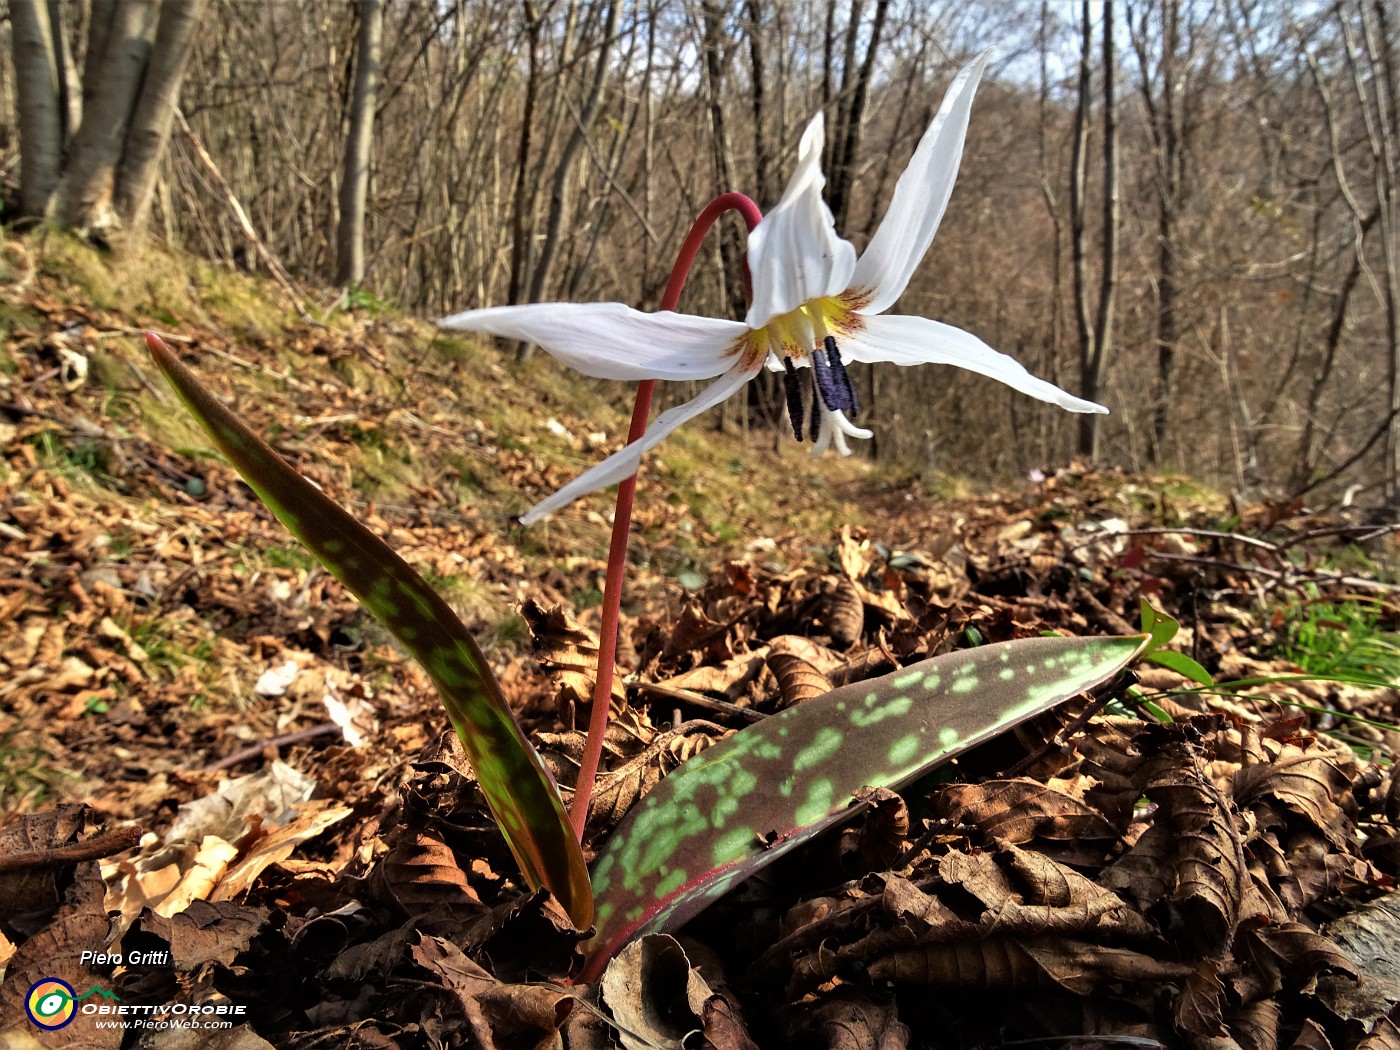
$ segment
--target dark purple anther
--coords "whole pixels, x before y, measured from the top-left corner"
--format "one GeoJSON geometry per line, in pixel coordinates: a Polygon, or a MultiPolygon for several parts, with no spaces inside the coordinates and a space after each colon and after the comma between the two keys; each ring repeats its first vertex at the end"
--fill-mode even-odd
{"type": "Polygon", "coordinates": [[[840,411],[843,407],[843,400],[839,382],[834,376],[825,356],[819,349],[815,349],[811,355],[812,368],[816,387],[826,408],[831,411],[840,411]]]}
{"type": "Polygon", "coordinates": [[[809,437],[814,443],[818,440],[820,432],[820,423],[822,414],[818,390],[817,370],[813,367],[810,371],[812,375],[811,408],[811,414],[809,424],[809,437]]]}
{"type": "Polygon", "coordinates": [[[785,357],[783,361],[784,369],[784,383],[788,413],[795,437],[798,442],[803,442],[804,408],[799,376],[790,359],[785,357]]]}
{"type": "Polygon", "coordinates": [[[851,380],[844,364],[841,359],[834,336],[827,336],[824,340],[824,345],[834,379],[841,391],[844,404],[841,410],[851,417],[859,414],[859,402],[851,380]]]}

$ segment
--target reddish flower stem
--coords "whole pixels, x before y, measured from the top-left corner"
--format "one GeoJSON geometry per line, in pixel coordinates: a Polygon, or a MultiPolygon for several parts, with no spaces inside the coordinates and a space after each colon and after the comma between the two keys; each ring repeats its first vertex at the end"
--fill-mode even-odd
{"type": "MultiPolygon", "coordinates": [[[[635,474],[619,484],[605,583],[597,673],[586,743],[577,780],[570,815],[575,832],[582,840],[607,725],[615,665],[620,615],[620,603],[637,478],[635,474]]],[[[731,209],[739,212],[751,233],[763,217],[756,204],[744,194],[730,192],[715,199],[697,217],[681,247],[660,305],[660,311],[675,311],[686,280],[706,234],[723,213],[731,209]]],[[[646,380],[639,384],[627,440],[629,444],[639,439],[646,429],[656,380],[646,380]]],[[[749,276],[745,268],[746,291],[749,276]]]]}

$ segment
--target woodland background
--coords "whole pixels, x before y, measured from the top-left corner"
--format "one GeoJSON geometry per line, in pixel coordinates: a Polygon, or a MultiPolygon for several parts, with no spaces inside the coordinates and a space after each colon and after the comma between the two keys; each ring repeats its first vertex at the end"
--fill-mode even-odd
{"type": "MultiPolygon", "coordinates": [[[[819,107],[828,112],[828,199],[843,234],[862,246],[955,70],[988,45],[996,57],[977,99],[957,189],[934,246],[899,307],[965,326],[1054,382],[1110,405],[1112,416],[1073,418],[951,369],[860,369],[873,456],[918,468],[1003,478],[1080,454],[1105,464],[1180,469],[1248,493],[1394,507],[1400,499],[1400,108],[1396,17],[1381,0],[1307,4],[1157,0],[1089,4],[923,0],[304,0],[8,0],[0,9],[0,221],[18,227],[46,220],[128,253],[146,240],[312,286],[339,285],[342,305],[375,309],[386,301],[428,315],[502,302],[615,299],[654,308],[684,228],[714,194],[738,188],[768,208],[782,192],[801,127],[819,107]]],[[[685,310],[742,315],[738,224],[725,230],[687,288],[685,310]]],[[[750,403],[724,406],[731,421],[781,434],[779,391],[753,383],[750,403]]]]}

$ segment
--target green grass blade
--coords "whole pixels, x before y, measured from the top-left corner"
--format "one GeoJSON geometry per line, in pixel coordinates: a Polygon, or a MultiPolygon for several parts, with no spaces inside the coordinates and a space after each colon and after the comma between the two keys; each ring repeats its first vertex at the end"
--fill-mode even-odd
{"type": "Polygon", "coordinates": [[[288,530],[364,604],[431,676],[476,773],[482,792],[528,883],[551,891],[580,929],[592,921],[593,901],[583,853],[568,821],[556,785],[516,722],[475,640],[444,600],[392,549],[288,465],[205,389],[156,336],[147,334],[147,344],[168,381],[223,454],[288,530]]]}
{"type": "Polygon", "coordinates": [[[1126,638],[1039,638],[988,645],[953,653],[831,692],[750,726],[694,757],[669,775],[631,810],[604,846],[593,868],[598,921],[583,979],[595,978],[609,957],[634,936],[675,927],[788,850],[855,813],[850,800],[862,787],[894,787],[925,773],[1012,726],[1114,676],[1132,661],[1150,639],[1137,636],[1126,638]]]}

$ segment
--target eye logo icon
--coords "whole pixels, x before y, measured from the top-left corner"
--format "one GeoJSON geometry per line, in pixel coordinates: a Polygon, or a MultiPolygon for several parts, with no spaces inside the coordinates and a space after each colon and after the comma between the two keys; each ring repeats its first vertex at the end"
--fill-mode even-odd
{"type": "Polygon", "coordinates": [[[25,1001],[25,1007],[28,1018],[37,1027],[47,1030],[58,1030],[70,1024],[76,1015],[75,1002],[77,998],[73,988],[65,981],[55,978],[43,978],[31,986],[25,1001]]]}

